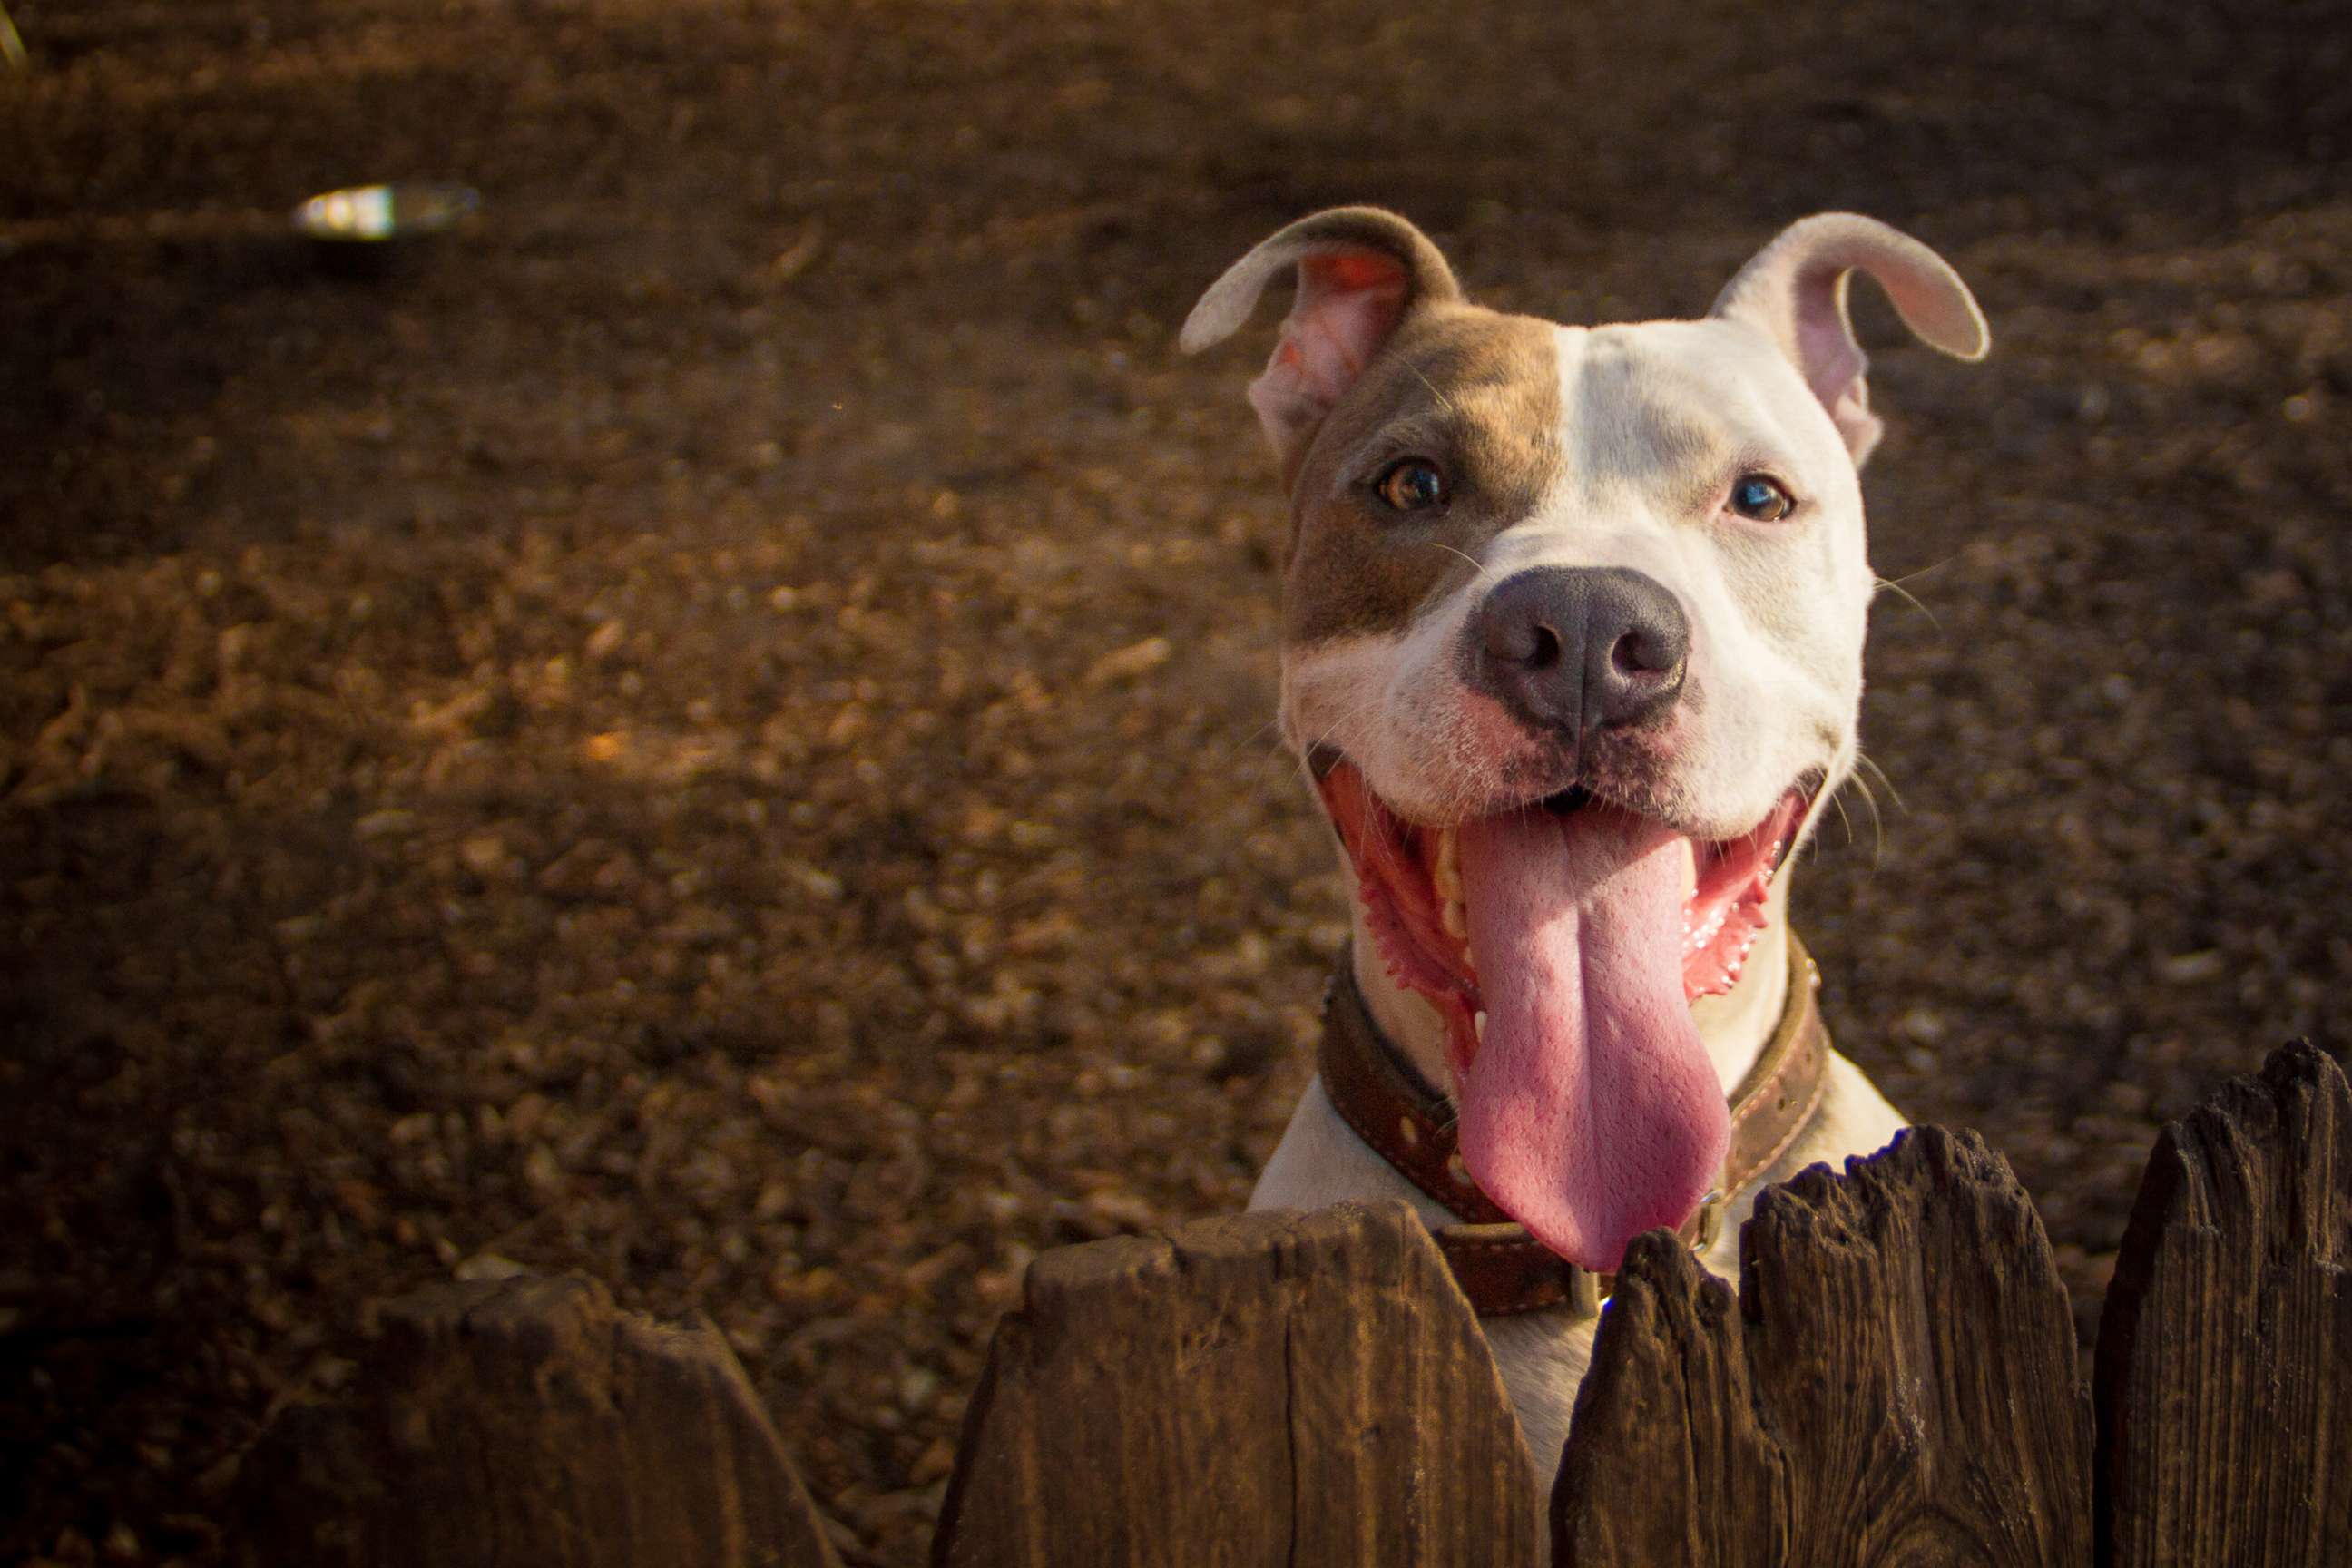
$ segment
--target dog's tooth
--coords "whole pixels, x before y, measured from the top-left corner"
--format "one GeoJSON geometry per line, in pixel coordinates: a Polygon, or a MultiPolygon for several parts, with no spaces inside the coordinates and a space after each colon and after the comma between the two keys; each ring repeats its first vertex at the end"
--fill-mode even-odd
{"type": "Polygon", "coordinates": [[[1441,910],[1441,924],[1447,934],[1458,941],[1467,942],[1466,910],[1458,899],[1449,898],[1444,904],[1441,910]]]}
{"type": "Polygon", "coordinates": [[[1449,827],[1440,830],[1433,868],[1433,880],[1441,899],[1448,902],[1457,902],[1464,897],[1459,868],[1458,839],[1455,829],[1449,827]]]}
{"type": "Polygon", "coordinates": [[[1474,1014],[1474,1033],[1476,1039],[1483,1044],[1486,1030],[1487,1021],[1487,1014],[1482,1009],[1474,1014]]]}
{"type": "Polygon", "coordinates": [[[1686,901],[1695,897],[1698,885],[1697,846],[1695,840],[1685,838],[1683,842],[1683,898],[1686,901]]]}

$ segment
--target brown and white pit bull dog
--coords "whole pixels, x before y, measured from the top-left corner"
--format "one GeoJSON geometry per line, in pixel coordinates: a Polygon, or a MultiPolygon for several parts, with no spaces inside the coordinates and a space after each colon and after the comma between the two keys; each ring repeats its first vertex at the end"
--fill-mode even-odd
{"type": "Polygon", "coordinates": [[[1277,456],[1294,518],[1284,564],[1281,725],[1317,789],[1354,880],[1354,940],[1335,983],[1320,1066],[1255,1194],[1253,1207],[1315,1207],[1350,1198],[1403,1197],[1438,1234],[1482,1320],[1538,1466],[1549,1477],[1591,1352],[1600,1281],[1642,1231],[1676,1229],[1717,1275],[1736,1274],[1738,1229],[1759,1188],[1814,1163],[1881,1148],[1902,1119],[1821,1033],[1810,964],[1788,932],[1786,858],[1853,768],[1870,572],[1857,472],[1879,435],[1845,304],[1852,272],[1874,278],[1920,339],[1963,360],[1986,353],[1987,326],[1962,280],[1928,247],[1870,218],[1832,213],[1799,221],[1749,261],[1702,321],[1573,327],[1471,305],[1433,242],[1395,214],[1357,206],[1308,216],[1260,244],[1208,289],[1182,331],[1188,352],[1234,334],[1272,279],[1296,269],[1297,296],[1270,363],[1248,393],[1277,456]]]}

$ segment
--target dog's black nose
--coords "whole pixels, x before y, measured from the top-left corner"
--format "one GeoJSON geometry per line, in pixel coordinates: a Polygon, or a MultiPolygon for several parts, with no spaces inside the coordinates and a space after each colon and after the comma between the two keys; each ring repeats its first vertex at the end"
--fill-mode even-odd
{"type": "Polygon", "coordinates": [[[1673,595],[1652,578],[1632,570],[1549,567],[1518,572],[1494,588],[1475,613],[1468,634],[1474,680],[1528,724],[1576,736],[1604,727],[1632,725],[1664,713],[1683,686],[1690,644],[1688,621],[1673,595]]]}

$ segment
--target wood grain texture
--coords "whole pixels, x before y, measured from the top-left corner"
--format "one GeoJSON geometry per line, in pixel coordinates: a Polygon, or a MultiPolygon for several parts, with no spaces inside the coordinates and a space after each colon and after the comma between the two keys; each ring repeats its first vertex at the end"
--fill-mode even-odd
{"type": "Polygon", "coordinates": [[[804,1489],[723,1338],[709,1325],[672,1330],[616,1310],[605,1286],[583,1277],[522,1279],[433,1287],[384,1305],[375,1348],[339,1405],[287,1411],[247,1459],[242,1479],[247,1563],[329,1568],[835,1568],[836,1561],[804,1489]]]}
{"type": "Polygon", "coordinates": [[[1538,1520],[1528,1457],[1475,1320],[1420,1222],[1402,1203],[1295,1214],[1255,1214],[1190,1224],[1164,1237],[1121,1238],[1047,1252],[1030,1269],[1024,1305],[1003,1321],[968,1416],[933,1554],[938,1565],[1255,1564],[1456,1564],[1521,1568],[1534,1562],[1538,1520]]]}
{"type": "Polygon", "coordinates": [[[1738,1297],[1660,1232],[1635,1242],[1604,1314],[1551,1502],[1555,1563],[1580,1568],[1691,1563],[1696,1568],[1832,1568],[1889,1563],[2046,1568],[2090,1562],[2091,1409],[2078,1377],[2067,1299],[2037,1215],[2005,1163],[1975,1135],[1913,1128],[1878,1156],[1850,1162],[1842,1178],[1819,1166],[1763,1194],[1744,1234],[1738,1297]]]}
{"type": "Polygon", "coordinates": [[[2098,1511],[2103,1560],[2121,1568],[2152,1565],[2315,1565],[2352,1563],[2352,1294],[2345,1271],[2352,1258],[2352,1095],[2337,1065],[2305,1042],[2273,1052],[2260,1075],[2232,1079],[2187,1119],[2165,1127],[2148,1163],[2104,1310],[2097,1357],[2099,1407],[2098,1511]]]}

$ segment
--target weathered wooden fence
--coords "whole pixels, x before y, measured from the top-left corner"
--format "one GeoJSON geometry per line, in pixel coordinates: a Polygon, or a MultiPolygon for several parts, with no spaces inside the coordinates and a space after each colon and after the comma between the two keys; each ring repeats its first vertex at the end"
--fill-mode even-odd
{"type": "MultiPolygon", "coordinates": [[[[2164,1131],[2152,1155],[2108,1296],[2091,1387],[2080,1381],[2067,1302],[2037,1215],[2003,1161],[1976,1138],[1923,1127],[1841,1177],[1817,1169],[1767,1194],[1745,1234],[1738,1297],[1662,1237],[1637,1243],[1615,1285],[1564,1455],[1549,1455],[1551,1562],[1577,1565],[2304,1565],[2352,1563],[2352,1092],[2331,1059],[2298,1043],[2164,1131]]],[[[1396,1205],[1226,1219],[1048,1252],[1031,1269],[1024,1305],[1003,1321],[971,1405],[932,1553],[935,1564],[1534,1564],[1539,1549],[1533,1471],[1475,1320],[1419,1223],[1396,1205]]],[[[616,1310],[601,1284],[573,1278],[444,1287],[386,1305],[381,1339],[341,1404],[284,1416],[247,1463],[250,1563],[294,1565],[818,1565],[835,1562],[822,1522],[725,1343],[712,1329],[666,1330],[616,1310]]]]}

